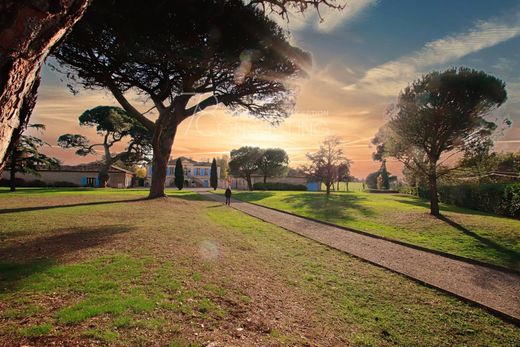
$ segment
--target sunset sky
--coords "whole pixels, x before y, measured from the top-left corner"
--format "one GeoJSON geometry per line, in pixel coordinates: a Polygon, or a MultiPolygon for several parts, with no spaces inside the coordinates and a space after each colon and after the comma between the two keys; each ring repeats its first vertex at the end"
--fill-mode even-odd
{"type": "MultiPolygon", "coordinates": [[[[183,155],[199,159],[210,159],[244,145],[284,148],[289,154],[291,166],[295,167],[305,162],[305,153],[315,151],[326,136],[335,135],[341,137],[346,155],[354,162],[352,171],[355,176],[363,177],[380,166],[372,161],[370,140],[386,119],[385,111],[403,87],[423,73],[450,67],[465,66],[486,71],[504,80],[508,91],[508,101],[497,112],[498,117],[508,117],[514,124],[497,142],[497,151],[520,150],[520,0],[490,1],[486,0],[430,1],[402,0],[349,0],[347,7],[342,13],[323,11],[324,22],[320,24],[315,14],[291,16],[289,24],[283,23],[291,32],[291,39],[294,44],[312,53],[314,66],[309,78],[300,85],[295,113],[277,128],[248,117],[233,116],[223,108],[209,110],[184,122],[178,131],[173,150],[173,156],[183,155]]],[[[81,133],[89,136],[94,142],[97,137],[94,130],[79,128],[78,117],[84,110],[100,105],[118,105],[106,91],[81,91],[76,97],[68,91],[65,78],[45,66],[38,100],[31,122],[46,124],[47,128],[43,138],[54,146],[46,152],[70,164],[96,160],[95,156],[79,157],[56,146],[56,138],[63,133],[81,133]]],[[[134,105],[144,111],[148,106],[134,96],[134,105]]],[[[389,163],[392,174],[401,174],[397,163],[389,163]]]]}

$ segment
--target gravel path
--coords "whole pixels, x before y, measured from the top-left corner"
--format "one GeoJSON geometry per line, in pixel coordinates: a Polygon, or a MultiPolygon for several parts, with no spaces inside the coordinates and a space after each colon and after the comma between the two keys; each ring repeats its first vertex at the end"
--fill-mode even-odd
{"type": "MultiPolygon", "coordinates": [[[[496,313],[510,317],[518,325],[520,321],[520,275],[514,273],[449,258],[429,252],[419,250],[376,238],[360,234],[288,214],[233,199],[231,206],[238,210],[301,235],[399,273],[488,308],[496,313]]],[[[202,191],[198,193],[219,202],[224,202],[224,196],[202,191]]]]}

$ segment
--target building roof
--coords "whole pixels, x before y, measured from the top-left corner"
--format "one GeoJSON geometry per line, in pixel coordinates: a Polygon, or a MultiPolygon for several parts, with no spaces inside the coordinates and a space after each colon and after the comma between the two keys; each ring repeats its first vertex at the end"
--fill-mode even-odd
{"type": "MultiPolygon", "coordinates": [[[[208,162],[196,161],[192,159],[187,157],[182,156],[180,157],[179,157],[183,163],[188,163],[194,166],[200,166],[209,167],[211,166],[211,162],[208,162]]],[[[168,165],[175,165],[177,158],[170,158],[168,162],[168,165]]]]}
{"type": "MultiPolygon", "coordinates": [[[[102,165],[102,163],[98,161],[88,163],[76,165],[60,165],[59,168],[53,169],[41,169],[38,171],[52,171],[75,172],[99,172],[102,165]]],[[[112,164],[109,170],[109,173],[113,173],[122,172],[133,175],[134,173],[128,170],[122,168],[112,164]]]]}

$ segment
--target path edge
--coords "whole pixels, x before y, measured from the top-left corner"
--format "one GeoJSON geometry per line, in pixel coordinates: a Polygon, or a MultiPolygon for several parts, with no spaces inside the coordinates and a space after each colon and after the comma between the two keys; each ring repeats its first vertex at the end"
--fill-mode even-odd
{"type": "Polygon", "coordinates": [[[489,268],[491,269],[509,273],[516,275],[520,275],[520,271],[518,270],[512,269],[499,265],[488,263],[478,260],[441,251],[424,247],[419,245],[416,245],[402,241],[397,240],[378,235],[373,234],[361,230],[343,226],[329,222],[301,215],[252,202],[244,201],[239,199],[235,199],[247,203],[260,207],[263,207],[271,210],[312,221],[321,224],[360,234],[366,236],[394,243],[400,245],[441,256],[464,262],[471,264],[489,268]]]}
{"type": "MultiPolygon", "coordinates": [[[[233,206],[229,206],[240,212],[262,221],[278,227],[317,243],[353,257],[362,261],[402,276],[420,284],[439,291],[447,295],[453,296],[466,303],[483,309],[495,316],[520,328],[520,318],[513,316],[484,304],[452,292],[448,290],[398,271],[385,266],[345,251],[336,247],[299,233],[244,211],[240,210],[233,206]]],[[[410,246],[410,244],[388,239],[357,230],[339,226],[332,223],[320,221],[309,217],[302,216],[292,213],[258,204],[235,199],[241,202],[283,213],[329,226],[338,228],[383,240],[395,243],[404,246],[410,246]]],[[[455,257],[454,260],[459,260],[464,261],[469,258],[462,257],[434,250],[424,249],[420,246],[411,245],[412,247],[422,251],[425,251],[442,256],[449,255],[448,258],[455,257]]],[[[505,270],[514,274],[520,274],[512,269],[503,268],[494,264],[492,268],[496,266],[496,270],[505,270]]],[[[492,264],[485,263],[470,259],[478,265],[484,264],[485,267],[492,264]]],[[[209,192],[209,193],[219,197],[217,193],[209,192]]],[[[221,202],[215,200],[212,201],[221,202]]]]}

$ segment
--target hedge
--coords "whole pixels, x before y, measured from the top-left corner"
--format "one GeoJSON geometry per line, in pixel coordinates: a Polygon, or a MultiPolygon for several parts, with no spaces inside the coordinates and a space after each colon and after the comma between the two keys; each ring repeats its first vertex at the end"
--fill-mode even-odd
{"type": "MultiPolygon", "coordinates": [[[[438,191],[439,201],[457,206],[511,217],[520,218],[520,183],[512,183],[510,184],[481,184],[483,185],[470,184],[451,186],[442,186],[438,187],[438,191]]],[[[417,195],[426,199],[430,199],[430,193],[428,189],[424,188],[417,188],[417,195]]]]}
{"type": "Polygon", "coordinates": [[[264,183],[258,182],[253,184],[253,189],[256,190],[277,190],[298,191],[306,191],[307,189],[306,185],[301,184],[279,183],[274,183],[276,182],[270,183],[271,182],[264,183]]]}
{"type": "MultiPolygon", "coordinates": [[[[15,178],[16,187],[80,187],[79,185],[71,182],[63,181],[57,181],[53,183],[47,183],[43,181],[38,179],[32,180],[27,181],[21,178],[15,178]]],[[[10,179],[1,178],[0,181],[0,187],[10,187],[10,179]]]]}

